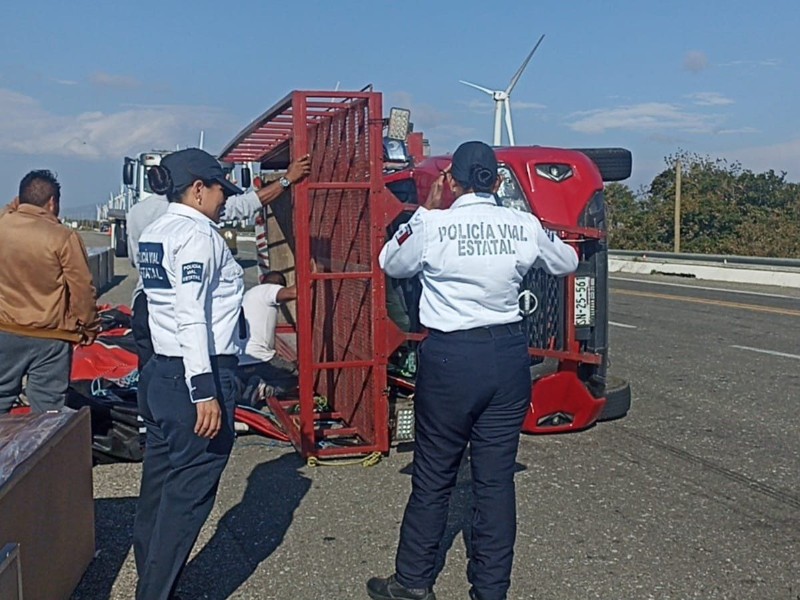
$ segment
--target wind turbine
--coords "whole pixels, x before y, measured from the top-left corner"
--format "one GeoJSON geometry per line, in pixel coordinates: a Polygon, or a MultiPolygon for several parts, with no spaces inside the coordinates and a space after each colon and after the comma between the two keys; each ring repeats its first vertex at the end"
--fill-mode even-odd
{"type": "Polygon", "coordinates": [[[461,80],[459,82],[479,90],[492,96],[495,103],[493,146],[500,146],[502,142],[502,130],[503,112],[505,109],[505,123],[510,146],[515,146],[515,141],[513,131],[513,127],[511,114],[510,95],[535,52],[541,43],[545,36],[543,34],[512,78],[508,86],[505,90],[491,90],[487,88],[467,81],[461,80]]]}

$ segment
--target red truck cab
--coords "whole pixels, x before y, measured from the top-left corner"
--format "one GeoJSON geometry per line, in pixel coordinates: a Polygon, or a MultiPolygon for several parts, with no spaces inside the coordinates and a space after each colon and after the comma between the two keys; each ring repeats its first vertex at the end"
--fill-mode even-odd
{"type": "MultiPolygon", "coordinates": [[[[631,156],[629,151],[619,148],[575,150],[534,146],[495,147],[502,182],[495,198],[499,205],[534,213],[547,229],[554,231],[579,251],[580,263],[576,274],[563,278],[553,277],[536,268],[525,277],[520,292],[520,311],[528,337],[532,380],[531,409],[522,429],[529,433],[551,433],[584,429],[599,420],[607,420],[624,416],[630,407],[630,385],[625,381],[608,375],[608,279],[605,210],[603,193],[605,181],[617,181],[630,176],[631,156]]],[[[450,155],[428,157],[410,157],[405,169],[395,163],[386,171],[385,184],[406,207],[407,213],[394,222],[396,226],[424,201],[434,180],[450,163],[450,155]]],[[[406,304],[415,311],[414,287],[405,286],[406,304]]],[[[449,189],[445,189],[442,208],[448,208],[455,199],[449,189]]],[[[412,333],[421,329],[411,316],[412,333]]]]}

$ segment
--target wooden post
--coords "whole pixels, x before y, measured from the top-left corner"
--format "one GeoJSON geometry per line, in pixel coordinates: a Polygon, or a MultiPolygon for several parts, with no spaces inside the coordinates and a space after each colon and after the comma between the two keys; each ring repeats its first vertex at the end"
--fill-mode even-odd
{"type": "Polygon", "coordinates": [[[675,203],[674,212],[674,253],[680,253],[680,235],[681,213],[681,161],[678,159],[676,163],[675,203]]]}

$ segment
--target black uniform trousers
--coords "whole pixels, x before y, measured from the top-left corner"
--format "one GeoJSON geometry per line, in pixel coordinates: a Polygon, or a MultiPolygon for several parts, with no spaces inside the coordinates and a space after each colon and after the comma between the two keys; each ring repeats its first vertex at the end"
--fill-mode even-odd
{"type": "Polygon", "coordinates": [[[139,577],[136,594],[137,600],[167,600],[174,592],[177,582],[199,533],[213,506],[220,478],[228,460],[234,441],[234,406],[238,399],[238,388],[235,372],[237,361],[235,356],[212,357],[212,367],[217,388],[217,397],[222,407],[222,429],[212,441],[194,434],[197,415],[195,406],[191,401],[184,375],[182,359],[154,355],[145,366],[140,376],[138,402],[147,431],[141,486],[134,528],[133,542],[136,565],[139,577]]]}
{"type": "Polygon", "coordinates": [[[411,495],[405,511],[396,559],[397,581],[408,588],[425,588],[433,585],[435,563],[446,525],[450,497],[465,449],[469,444],[474,502],[468,575],[471,584],[482,600],[503,600],[509,587],[516,531],[515,465],[521,427],[530,402],[531,384],[527,343],[518,323],[449,333],[431,331],[420,347],[415,399],[416,432],[411,495]]]}

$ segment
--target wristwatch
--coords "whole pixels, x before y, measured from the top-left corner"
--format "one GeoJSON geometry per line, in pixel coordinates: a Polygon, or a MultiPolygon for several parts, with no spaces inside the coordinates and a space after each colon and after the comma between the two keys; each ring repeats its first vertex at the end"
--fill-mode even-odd
{"type": "Polygon", "coordinates": [[[285,176],[281,176],[279,180],[280,185],[285,189],[286,188],[290,187],[291,183],[291,181],[285,176]]]}

